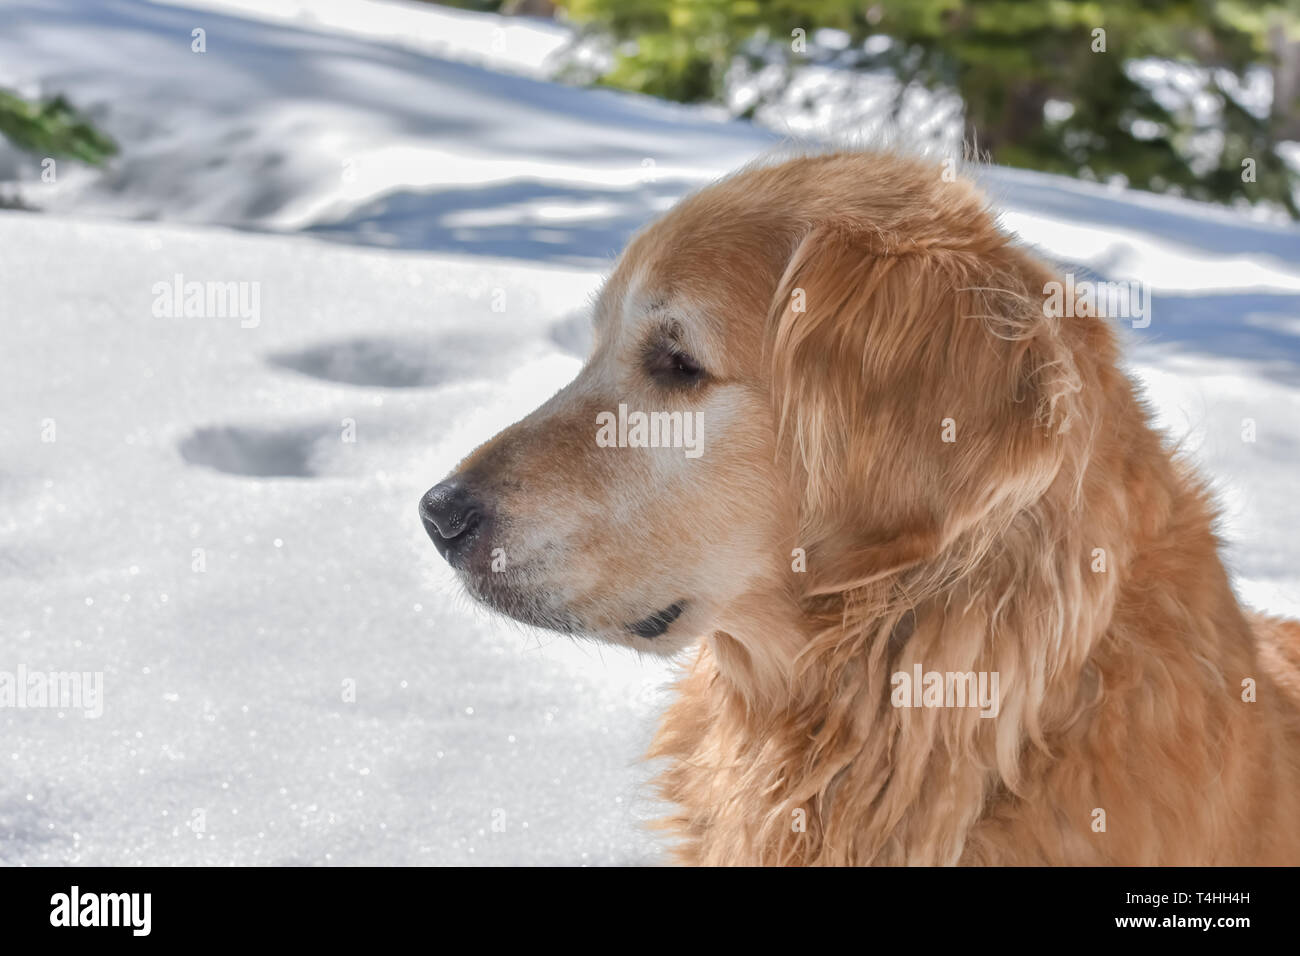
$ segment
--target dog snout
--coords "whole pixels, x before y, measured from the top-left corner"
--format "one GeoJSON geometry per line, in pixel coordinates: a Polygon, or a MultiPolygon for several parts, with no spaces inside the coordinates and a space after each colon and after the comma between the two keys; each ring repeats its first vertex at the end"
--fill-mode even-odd
{"type": "Polygon", "coordinates": [[[450,479],[434,486],[421,499],[419,509],[425,529],[440,553],[450,562],[467,548],[476,537],[475,533],[483,523],[486,512],[482,501],[462,480],[450,479]]]}

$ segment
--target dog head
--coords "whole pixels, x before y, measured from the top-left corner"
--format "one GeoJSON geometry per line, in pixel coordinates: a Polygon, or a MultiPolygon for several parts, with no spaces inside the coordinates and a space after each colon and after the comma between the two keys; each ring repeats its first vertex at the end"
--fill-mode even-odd
{"type": "Polygon", "coordinates": [[[998,232],[979,194],[932,163],[880,154],[837,154],[748,169],[683,201],[630,242],[595,302],[593,351],[577,378],[532,413],[480,447],[421,499],[420,514],[430,536],[475,598],[523,622],[657,652],[670,652],[713,630],[743,631],[745,619],[763,613],[797,629],[802,604],[934,560],[981,521],[1041,495],[1060,461],[1053,436],[1065,421],[1074,380],[1071,352],[1042,308],[1043,270],[998,232]]]}

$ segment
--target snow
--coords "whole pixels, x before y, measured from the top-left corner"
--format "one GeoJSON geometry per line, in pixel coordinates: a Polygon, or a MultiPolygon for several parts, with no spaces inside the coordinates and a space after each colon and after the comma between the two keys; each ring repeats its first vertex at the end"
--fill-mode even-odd
{"type": "MultiPolygon", "coordinates": [[[[432,56],[370,38],[234,18],[227,12],[154,5],[132,0],[20,0],[0,12],[0,84],[30,93],[63,91],[130,149],[105,176],[96,176],[61,162],[56,184],[42,183],[38,160],[0,148],[0,181],[15,179],[26,202],[51,212],[224,225],[279,231],[316,230],[333,239],[392,247],[511,255],[599,267],[619,249],[629,233],[681,194],[742,163],[775,140],[774,135],[652,99],[568,88],[432,56]],[[485,209],[509,220],[476,223],[463,217],[485,209]],[[193,29],[205,29],[206,53],[191,52],[193,29]]],[[[432,7],[393,4],[362,5],[377,32],[385,12],[444,14],[432,7]]],[[[320,3],[321,16],[341,5],[320,3]]]]}
{"type": "MultiPolygon", "coordinates": [[[[104,673],[103,713],[0,708],[0,864],[629,864],[661,861],[663,846],[642,824],[656,814],[641,760],[673,671],[665,664],[520,628],[477,609],[462,595],[416,519],[415,502],[463,454],[571,378],[585,346],[584,310],[612,256],[632,231],[687,192],[779,143],[771,132],[647,98],[559,86],[541,80],[555,28],[403,3],[20,1],[0,9],[0,86],[71,96],[120,140],[125,151],[104,174],[60,164],[57,184],[41,183],[39,161],[0,146],[0,174],[42,213],[0,213],[0,409],[0,668],[104,673]],[[155,300],[180,276],[183,282],[238,283],[258,295],[256,315],[166,316],[155,300]],[[206,29],[208,53],[190,52],[192,28],[206,29]]],[[[1211,477],[1224,505],[1229,564],[1245,601],[1297,615],[1300,433],[1300,232],[1197,204],[1011,170],[979,170],[1009,230],[1082,274],[1145,281],[1155,300],[1150,328],[1127,330],[1131,361],[1167,430],[1211,477]]]]}
{"type": "Polygon", "coordinates": [[[377,41],[440,56],[458,59],[495,69],[548,79],[558,68],[558,56],[566,50],[573,38],[572,30],[553,21],[476,13],[407,2],[368,0],[364,2],[325,2],[314,0],[154,0],[179,7],[220,12],[254,20],[302,26],[312,30],[377,41]]]}
{"type": "Polygon", "coordinates": [[[5,774],[0,789],[0,859],[8,863],[406,863],[633,862],[652,858],[652,844],[632,823],[643,812],[632,758],[647,743],[663,668],[537,635],[528,638],[469,608],[414,516],[418,496],[477,440],[531,408],[580,364],[548,339],[554,317],[595,286],[596,275],[486,260],[464,261],[350,250],[304,240],[13,213],[0,219],[5,326],[24,358],[0,378],[4,458],[0,598],[6,604],[4,666],[104,672],[105,715],[3,710],[5,774]],[[237,318],[159,318],[152,314],[152,285],[178,274],[262,283],[262,315],[257,327],[243,328],[237,318]],[[189,829],[194,810],[206,810],[204,834],[189,829]],[[510,306],[502,316],[489,311],[496,289],[510,306]],[[41,443],[42,424],[54,421],[56,441],[41,443]],[[355,421],[356,442],[343,441],[344,420],[355,421]],[[344,681],[355,681],[355,703],[344,702],[344,681]],[[505,833],[491,830],[497,810],[504,811],[505,833]]]}

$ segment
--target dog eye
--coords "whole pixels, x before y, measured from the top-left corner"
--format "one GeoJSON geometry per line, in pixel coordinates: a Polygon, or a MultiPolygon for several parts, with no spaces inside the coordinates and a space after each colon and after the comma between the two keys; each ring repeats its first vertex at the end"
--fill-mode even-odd
{"type": "Polygon", "coordinates": [[[690,355],[678,349],[670,347],[653,348],[647,357],[647,370],[652,377],[664,384],[694,384],[702,378],[704,373],[700,364],[690,355]]]}
{"type": "Polygon", "coordinates": [[[702,374],[702,368],[694,358],[684,352],[672,352],[673,371],[683,376],[693,378],[702,374]]]}

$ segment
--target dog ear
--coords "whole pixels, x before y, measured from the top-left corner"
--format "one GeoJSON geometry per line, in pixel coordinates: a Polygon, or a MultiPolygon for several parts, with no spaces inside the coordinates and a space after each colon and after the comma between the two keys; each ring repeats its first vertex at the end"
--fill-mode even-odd
{"type": "Polygon", "coordinates": [[[892,245],[880,237],[820,226],[803,237],[782,275],[769,314],[769,355],[780,446],[803,493],[800,530],[812,564],[814,549],[825,557],[811,593],[839,592],[931,559],[999,508],[1022,506],[1042,494],[1060,466],[1060,435],[1068,425],[1079,384],[1072,354],[1039,294],[1047,272],[993,231],[968,245],[908,242],[892,245]]]}

